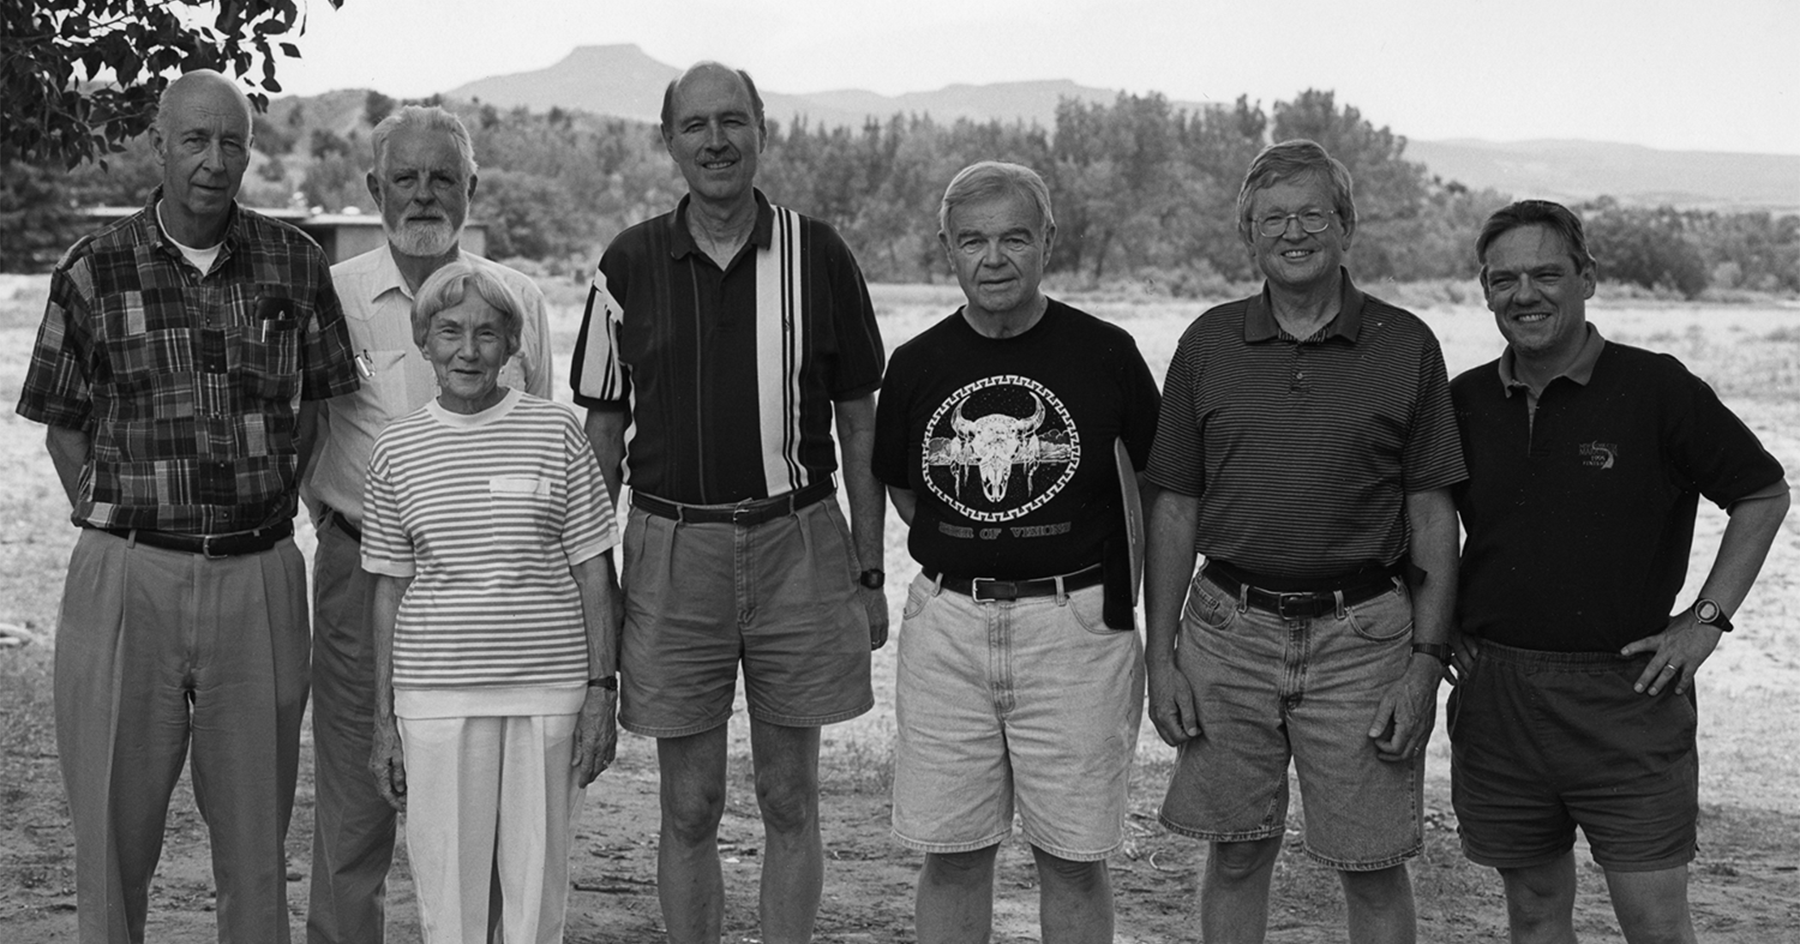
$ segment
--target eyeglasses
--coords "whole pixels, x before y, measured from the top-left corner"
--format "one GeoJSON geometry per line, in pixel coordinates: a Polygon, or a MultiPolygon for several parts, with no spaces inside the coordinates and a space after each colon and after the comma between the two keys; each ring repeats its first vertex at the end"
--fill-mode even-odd
{"type": "Polygon", "coordinates": [[[1277,237],[1286,234],[1289,220],[1298,220],[1303,232],[1307,234],[1314,234],[1324,231],[1330,224],[1330,217],[1337,215],[1335,211],[1309,209],[1297,213],[1265,215],[1256,221],[1261,235],[1268,237],[1277,237]]]}

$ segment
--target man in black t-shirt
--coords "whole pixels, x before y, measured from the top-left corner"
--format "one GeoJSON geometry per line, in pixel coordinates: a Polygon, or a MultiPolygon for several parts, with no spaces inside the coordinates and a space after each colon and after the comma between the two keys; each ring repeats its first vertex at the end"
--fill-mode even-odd
{"type": "Polygon", "coordinates": [[[1502,873],[1514,941],[1572,940],[1576,871],[1573,830],[1579,825],[1603,871],[1625,938],[1630,942],[1694,940],[1687,900],[1687,868],[1695,853],[1697,806],[1696,707],[1691,685],[1750,589],[1789,506],[1789,492],[1781,466],[1705,384],[1673,358],[1607,341],[1584,319],[1597,275],[1578,217],[1558,204],[1527,199],[1490,217],[1476,243],[1484,293],[1509,346],[1499,359],[1466,372],[1451,384],[1470,477],[1454,493],[1466,534],[1459,588],[1456,659],[1464,677],[1448,704],[1454,801],[1466,856],[1502,873]],[[1728,509],[1730,520],[1712,568],[1692,605],[1669,616],[1685,578],[1700,494],[1728,509]]]}
{"type": "Polygon", "coordinates": [[[1158,409],[1157,388],[1129,333],[1043,295],[1039,285],[1056,232],[1046,185],[1034,171],[1018,165],[982,161],[959,172],[942,199],[940,239],[967,299],[966,305],[894,352],[878,408],[874,468],[909,527],[909,548],[924,570],[908,591],[899,641],[893,831],[899,841],[928,855],[918,883],[917,932],[921,944],[976,935],[990,923],[995,850],[1011,831],[1015,803],[1039,870],[1041,923],[1072,941],[1111,941],[1112,901],[1105,858],[1122,844],[1127,783],[1143,706],[1141,647],[1131,616],[1131,566],[1115,443],[1122,441],[1135,469],[1146,462],[1158,409]]]}

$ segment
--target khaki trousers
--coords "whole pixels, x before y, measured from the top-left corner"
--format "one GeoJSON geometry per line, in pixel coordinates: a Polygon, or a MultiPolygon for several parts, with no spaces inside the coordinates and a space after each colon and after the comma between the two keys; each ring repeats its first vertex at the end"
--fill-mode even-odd
{"type": "Polygon", "coordinates": [[[83,532],[72,554],[55,646],[54,690],[58,747],[75,836],[79,940],[84,944],[143,942],[148,890],[161,852],[169,798],[190,752],[195,801],[210,833],[219,940],[247,944],[287,944],[289,933],[284,844],[295,792],[300,727],[308,690],[309,655],[304,560],[290,539],[263,553],[220,559],[152,548],[92,529],[83,532]]]}
{"type": "Polygon", "coordinates": [[[378,791],[368,764],[372,747],[375,691],[372,604],[374,577],[360,568],[360,546],[332,524],[320,524],[314,559],[313,604],[313,726],[315,821],[307,927],[308,944],[380,944],[384,939],[386,878],[393,860],[397,814],[378,791]]]}

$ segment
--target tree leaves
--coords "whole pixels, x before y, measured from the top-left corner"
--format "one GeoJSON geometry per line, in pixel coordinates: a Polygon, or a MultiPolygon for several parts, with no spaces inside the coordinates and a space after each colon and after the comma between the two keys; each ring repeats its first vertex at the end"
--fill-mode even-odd
{"type": "MultiPolygon", "coordinates": [[[[33,4],[0,4],[0,100],[6,101],[10,119],[0,127],[0,159],[71,168],[119,150],[125,142],[149,130],[157,102],[172,73],[211,67],[244,81],[252,104],[265,109],[268,93],[281,93],[270,37],[304,33],[304,15],[294,0],[219,0],[209,25],[183,20],[214,4],[204,0],[38,0],[33,4]]],[[[281,57],[296,58],[301,54],[294,41],[275,44],[281,57]]],[[[336,10],[344,0],[326,0],[336,10]]]]}

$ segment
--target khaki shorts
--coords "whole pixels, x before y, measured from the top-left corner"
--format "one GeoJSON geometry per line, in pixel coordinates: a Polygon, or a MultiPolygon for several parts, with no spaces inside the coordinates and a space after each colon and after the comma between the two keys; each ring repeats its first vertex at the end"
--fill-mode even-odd
{"type": "Polygon", "coordinates": [[[859,566],[845,521],[836,501],[828,498],[783,517],[752,526],[682,523],[632,508],[624,537],[625,621],[622,640],[620,724],[631,732],[652,737],[682,737],[710,730],[729,721],[741,661],[748,712],[753,719],[784,726],[811,727],[854,718],[874,706],[870,680],[871,638],[867,614],[856,595],[859,566]]]}
{"type": "Polygon", "coordinates": [[[894,837],[911,849],[938,854],[966,852],[995,845],[1011,835],[1016,804],[1025,840],[1042,851],[1069,861],[1099,861],[1123,845],[1127,791],[1142,712],[1144,683],[1141,642],[1135,630],[1115,631],[1103,625],[1103,588],[1091,586],[1060,597],[1027,598],[1012,602],[978,602],[921,576],[910,586],[898,642],[897,729],[892,820],[894,837]]]}

